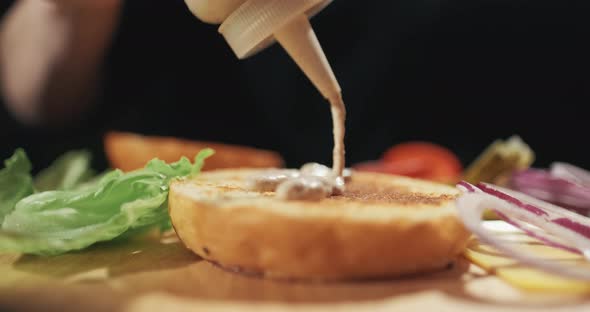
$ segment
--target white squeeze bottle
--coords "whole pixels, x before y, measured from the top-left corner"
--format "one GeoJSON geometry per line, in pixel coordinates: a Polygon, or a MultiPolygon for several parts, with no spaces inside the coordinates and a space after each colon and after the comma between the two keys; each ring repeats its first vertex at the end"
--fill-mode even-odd
{"type": "Polygon", "coordinates": [[[344,166],[344,128],[345,110],[341,95],[341,89],[308,19],[330,4],[333,0],[185,0],[190,10],[196,17],[205,22],[215,24],[221,24],[219,30],[239,59],[246,58],[264,49],[276,41],[280,43],[325,98],[330,101],[334,128],[334,141],[333,172],[341,177],[344,166]]]}

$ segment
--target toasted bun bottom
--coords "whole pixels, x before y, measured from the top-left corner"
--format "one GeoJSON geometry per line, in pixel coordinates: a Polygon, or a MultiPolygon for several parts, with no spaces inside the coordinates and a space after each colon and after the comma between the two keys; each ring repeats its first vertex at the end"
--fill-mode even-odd
{"type": "Polygon", "coordinates": [[[192,160],[202,149],[212,148],[217,152],[213,156],[207,159],[203,170],[210,170],[226,168],[241,168],[245,167],[252,168],[279,167],[283,165],[283,159],[278,153],[244,146],[198,141],[194,141],[178,138],[158,136],[146,136],[132,133],[120,132],[110,132],[105,135],[104,142],[106,154],[112,167],[127,171],[143,168],[147,162],[156,157],[169,163],[177,161],[182,157],[186,157],[192,160]]]}
{"type": "Polygon", "coordinates": [[[170,214],[177,234],[187,247],[203,258],[230,269],[280,278],[336,280],[392,277],[442,269],[452,263],[465,247],[469,234],[455,214],[454,201],[457,191],[452,187],[405,178],[369,173],[354,173],[345,194],[316,202],[294,201],[281,201],[272,197],[272,193],[258,193],[245,190],[243,181],[256,170],[223,170],[204,173],[196,180],[175,182],[171,186],[169,201],[170,214]]]}

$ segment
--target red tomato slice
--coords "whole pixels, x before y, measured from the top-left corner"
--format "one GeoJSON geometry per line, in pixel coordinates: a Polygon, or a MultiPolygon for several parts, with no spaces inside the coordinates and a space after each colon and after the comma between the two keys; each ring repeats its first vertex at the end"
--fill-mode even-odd
{"type": "Polygon", "coordinates": [[[420,174],[416,177],[443,182],[454,182],[460,175],[462,171],[462,166],[456,155],[446,148],[432,143],[422,142],[409,142],[396,145],[385,152],[382,158],[382,162],[389,165],[402,166],[408,166],[420,174]],[[416,171],[417,166],[422,169],[416,171]]]}

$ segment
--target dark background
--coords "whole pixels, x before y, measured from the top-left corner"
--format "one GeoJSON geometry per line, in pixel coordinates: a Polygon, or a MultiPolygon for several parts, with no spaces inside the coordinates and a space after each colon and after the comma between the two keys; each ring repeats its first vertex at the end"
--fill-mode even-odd
{"type": "MultiPolygon", "coordinates": [[[[347,125],[348,164],[378,157],[389,146],[406,140],[428,140],[447,146],[457,153],[465,165],[495,139],[518,134],[537,152],[537,166],[545,166],[554,160],[567,161],[590,169],[587,106],[590,102],[589,79],[590,1],[450,0],[413,0],[361,1],[338,0],[311,21],[342,86],[349,114],[347,125]]],[[[246,61],[238,61],[212,25],[206,25],[193,18],[181,0],[127,0],[121,25],[105,63],[103,91],[98,105],[79,122],[56,129],[25,127],[12,118],[3,105],[0,111],[0,157],[8,157],[16,147],[25,147],[38,170],[60,154],[72,148],[90,148],[96,153],[95,166],[106,167],[101,140],[105,131],[114,129],[250,145],[277,150],[285,156],[291,167],[307,161],[331,162],[331,125],[328,105],[278,45],[246,61]]],[[[11,1],[1,0],[4,12],[11,1]]]]}

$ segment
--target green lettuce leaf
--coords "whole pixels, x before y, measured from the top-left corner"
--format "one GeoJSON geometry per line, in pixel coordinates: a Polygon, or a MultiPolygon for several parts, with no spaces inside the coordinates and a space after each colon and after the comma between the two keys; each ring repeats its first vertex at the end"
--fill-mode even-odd
{"type": "Polygon", "coordinates": [[[30,172],[32,167],[30,162],[25,153],[22,149],[17,149],[11,158],[4,161],[5,168],[0,171],[0,223],[4,220],[5,216],[12,212],[17,202],[23,198],[33,193],[33,184],[30,172]]]}
{"type": "Polygon", "coordinates": [[[199,173],[203,160],[212,154],[212,150],[203,150],[196,156],[194,165],[185,157],[175,163],[168,164],[158,159],[151,160],[144,169],[126,173],[116,170],[105,175],[96,183],[78,189],[51,191],[34,194],[19,201],[14,209],[4,220],[0,237],[0,251],[47,255],[53,255],[85,248],[97,242],[112,240],[129,232],[149,226],[162,226],[169,223],[167,200],[170,180],[199,173]]]}
{"type": "Polygon", "coordinates": [[[201,171],[204,165],[206,159],[212,156],[215,152],[212,148],[207,148],[202,150],[197,154],[195,158],[194,165],[192,168],[191,172],[191,176],[195,176],[199,174],[201,171]]]}
{"type": "Polygon", "coordinates": [[[91,155],[88,151],[82,150],[76,150],[65,153],[57,159],[47,168],[41,171],[34,179],[34,186],[37,191],[62,190],[70,190],[87,181],[92,178],[95,174],[94,170],[91,169],[91,155]]]}

